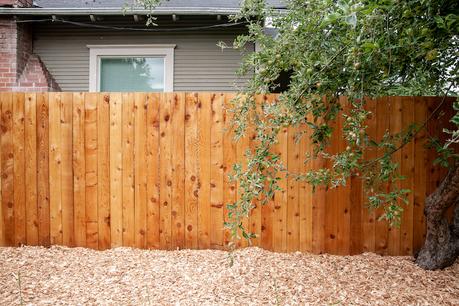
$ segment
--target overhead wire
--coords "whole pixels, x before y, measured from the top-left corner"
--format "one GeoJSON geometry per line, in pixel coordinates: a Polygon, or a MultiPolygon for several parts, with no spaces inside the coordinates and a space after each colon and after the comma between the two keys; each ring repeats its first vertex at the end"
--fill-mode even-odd
{"type": "Polygon", "coordinates": [[[81,27],[113,30],[122,31],[130,31],[153,32],[170,32],[189,31],[210,29],[221,28],[226,28],[244,24],[246,22],[223,23],[210,25],[189,27],[161,28],[163,27],[149,28],[143,28],[125,27],[105,25],[72,21],[59,18],[48,18],[46,19],[16,20],[16,23],[30,23],[53,22],[59,22],[64,24],[68,24],[81,27]]]}

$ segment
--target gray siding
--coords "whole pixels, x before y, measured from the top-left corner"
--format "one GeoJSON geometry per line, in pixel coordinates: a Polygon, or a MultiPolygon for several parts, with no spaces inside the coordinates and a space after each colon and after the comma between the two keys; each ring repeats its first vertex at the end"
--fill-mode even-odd
{"type": "MultiPolygon", "coordinates": [[[[242,33],[243,29],[238,28],[215,29],[211,31],[175,32],[163,33],[120,31],[78,27],[71,25],[56,23],[50,24],[34,24],[34,52],[39,55],[63,91],[88,91],[89,83],[89,50],[86,45],[106,44],[176,44],[174,70],[174,91],[230,91],[235,90],[235,85],[240,86],[246,81],[246,77],[242,78],[238,77],[235,72],[241,64],[242,54],[238,51],[230,49],[221,50],[216,44],[221,40],[231,44],[237,34],[242,33]]],[[[196,22],[192,20],[181,20],[179,26],[196,26],[196,22]]],[[[215,22],[215,18],[211,21],[200,21],[198,25],[215,22]]],[[[165,27],[177,26],[177,24],[168,22],[165,27]]],[[[120,25],[120,22],[103,23],[120,25]]],[[[133,26],[127,23],[123,26],[133,26]]],[[[90,23],[87,18],[84,22],[90,23]]]]}

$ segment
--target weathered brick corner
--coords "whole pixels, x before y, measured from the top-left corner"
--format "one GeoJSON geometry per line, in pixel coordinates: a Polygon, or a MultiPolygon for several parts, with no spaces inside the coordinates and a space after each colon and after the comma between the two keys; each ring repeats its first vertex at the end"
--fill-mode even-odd
{"type": "MultiPolygon", "coordinates": [[[[33,53],[33,41],[32,32],[30,26],[26,24],[17,23],[13,17],[0,17],[0,91],[25,91],[29,92],[36,91],[61,91],[59,86],[38,56],[33,53]]],[[[31,7],[33,4],[31,0],[0,0],[0,6],[15,7],[31,7]]]]}

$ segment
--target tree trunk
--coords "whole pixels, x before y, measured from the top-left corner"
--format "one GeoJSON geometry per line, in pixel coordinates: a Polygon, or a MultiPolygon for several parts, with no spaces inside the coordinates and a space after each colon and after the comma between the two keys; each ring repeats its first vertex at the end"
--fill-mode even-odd
{"type": "Polygon", "coordinates": [[[426,198],[424,212],[426,218],[427,232],[425,243],[419,252],[416,259],[416,264],[425,269],[430,270],[441,269],[449,266],[453,264],[459,255],[459,169],[457,162],[449,172],[438,188],[430,195],[426,198]],[[454,217],[450,225],[445,215],[446,210],[451,206],[455,206],[454,213],[454,217]]]}

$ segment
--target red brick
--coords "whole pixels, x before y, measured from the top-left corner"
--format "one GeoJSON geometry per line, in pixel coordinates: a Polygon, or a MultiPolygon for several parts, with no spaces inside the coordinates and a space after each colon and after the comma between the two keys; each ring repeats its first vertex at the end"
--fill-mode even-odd
{"type": "MultiPolygon", "coordinates": [[[[22,24],[17,24],[13,19],[6,17],[0,17],[0,91],[59,91],[60,89],[58,85],[43,63],[37,55],[33,54],[32,45],[32,36],[31,29],[28,25],[22,24]]],[[[11,1],[0,0],[0,5],[31,6],[32,0],[21,0],[11,1]]]]}
{"type": "Polygon", "coordinates": [[[0,0],[0,6],[8,6],[25,7],[31,7],[33,3],[33,0],[0,0]]]}

